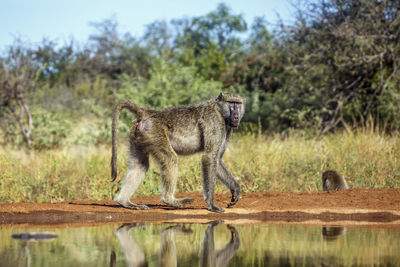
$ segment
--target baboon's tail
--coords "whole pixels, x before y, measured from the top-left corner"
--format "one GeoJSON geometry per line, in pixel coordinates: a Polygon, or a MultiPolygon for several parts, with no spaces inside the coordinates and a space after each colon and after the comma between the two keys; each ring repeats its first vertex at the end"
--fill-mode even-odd
{"type": "Polygon", "coordinates": [[[137,119],[140,119],[143,115],[144,110],[138,105],[129,100],[121,100],[115,107],[113,112],[112,125],[112,147],[111,168],[111,173],[112,181],[116,180],[117,174],[117,167],[116,163],[117,159],[117,132],[119,117],[121,110],[125,108],[129,109],[130,111],[136,115],[137,119]]]}

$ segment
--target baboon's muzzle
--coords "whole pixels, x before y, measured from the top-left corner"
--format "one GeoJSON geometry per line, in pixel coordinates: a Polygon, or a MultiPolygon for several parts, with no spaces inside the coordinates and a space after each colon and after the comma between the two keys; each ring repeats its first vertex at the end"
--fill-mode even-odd
{"type": "Polygon", "coordinates": [[[233,112],[231,118],[231,127],[235,127],[235,128],[239,126],[240,122],[239,113],[237,112],[233,112]]]}

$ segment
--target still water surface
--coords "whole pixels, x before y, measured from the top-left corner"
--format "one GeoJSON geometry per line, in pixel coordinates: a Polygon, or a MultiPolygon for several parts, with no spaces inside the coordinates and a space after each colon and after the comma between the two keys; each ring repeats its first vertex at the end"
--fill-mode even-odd
{"type": "Polygon", "coordinates": [[[229,225],[215,222],[207,224],[132,224],[74,228],[0,228],[0,266],[162,266],[400,266],[400,232],[392,229],[280,225],[229,225]],[[37,233],[49,232],[58,235],[56,236],[31,235],[37,233]],[[21,234],[30,232],[31,236],[21,234]]]}

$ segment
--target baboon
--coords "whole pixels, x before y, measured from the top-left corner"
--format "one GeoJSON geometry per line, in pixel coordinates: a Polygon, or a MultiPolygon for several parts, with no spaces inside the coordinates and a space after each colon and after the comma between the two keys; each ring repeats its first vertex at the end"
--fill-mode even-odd
{"type": "MultiPolygon", "coordinates": [[[[146,227],[148,224],[136,223],[128,224],[123,225],[117,229],[114,233],[118,239],[122,248],[123,253],[127,264],[127,266],[149,266],[147,261],[144,253],[142,249],[132,236],[130,232],[133,228],[142,227],[146,227]]],[[[111,253],[111,259],[110,266],[116,265],[116,257],[115,252],[113,256],[111,253]]]]}
{"type": "Polygon", "coordinates": [[[349,189],[349,187],[346,181],[345,177],[341,176],[337,172],[332,170],[328,170],[323,173],[322,178],[323,191],[336,190],[344,190],[349,189]]]}
{"type": "Polygon", "coordinates": [[[114,107],[112,126],[112,145],[111,174],[113,182],[117,176],[117,169],[116,165],[117,153],[116,135],[120,111],[126,108],[136,115],[136,123],[131,130],[130,139],[130,159],[128,169],[121,188],[114,200],[124,207],[134,209],[149,209],[146,205],[133,204],[129,198],[135,193],[144,178],[149,166],[149,154],[153,157],[160,167],[162,186],[162,192],[161,201],[175,208],[179,208],[194,201],[192,198],[177,199],[174,195],[178,176],[178,155],[188,155],[200,152],[204,152],[201,160],[202,166],[203,192],[208,211],[221,212],[225,211],[214,204],[214,190],[216,177],[230,190],[232,196],[228,208],[238,203],[241,189],[239,184],[232,174],[227,168],[222,158],[233,129],[238,127],[245,111],[245,98],[235,94],[221,94],[215,99],[211,99],[202,103],[188,106],[171,107],[159,110],[152,110],[141,107],[129,100],[122,100],[114,107]]]}
{"type": "Polygon", "coordinates": [[[193,233],[192,229],[179,225],[174,225],[160,231],[161,242],[160,253],[160,262],[159,266],[163,266],[167,267],[178,266],[177,261],[177,257],[178,251],[176,247],[175,235],[179,234],[184,235],[188,235],[193,233]]]}
{"type": "MultiPolygon", "coordinates": [[[[125,224],[120,227],[114,232],[119,241],[123,251],[125,258],[127,266],[147,266],[149,265],[146,259],[146,256],[141,248],[130,231],[134,228],[147,226],[146,224],[132,223],[130,224],[125,224]]],[[[160,258],[158,266],[177,266],[177,256],[178,252],[176,247],[175,236],[177,234],[181,234],[188,235],[194,233],[191,229],[184,226],[178,225],[174,225],[160,231],[160,242],[161,246],[160,251],[160,258]]],[[[111,254],[110,266],[114,265],[115,267],[116,261],[116,257],[115,252],[111,254]]]]}
{"type": "Polygon", "coordinates": [[[323,226],[322,229],[322,234],[325,240],[330,241],[337,239],[337,237],[346,233],[347,229],[346,227],[334,226],[323,226]]]}
{"type": "Polygon", "coordinates": [[[240,240],[239,235],[237,231],[233,226],[227,225],[227,227],[231,233],[231,238],[224,248],[220,250],[215,250],[214,237],[214,228],[223,222],[218,221],[214,221],[209,223],[204,235],[202,248],[200,262],[200,266],[204,267],[213,266],[228,266],[230,261],[234,256],[236,252],[240,246],[240,240]]]}

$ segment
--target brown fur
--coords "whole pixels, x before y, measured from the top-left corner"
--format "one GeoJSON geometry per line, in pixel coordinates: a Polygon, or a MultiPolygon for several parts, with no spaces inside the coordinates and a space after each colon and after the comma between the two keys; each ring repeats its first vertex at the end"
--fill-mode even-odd
{"type": "Polygon", "coordinates": [[[348,185],[344,177],[340,175],[335,171],[331,170],[328,170],[323,173],[322,177],[323,191],[336,190],[344,190],[349,189],[348,185]]]}
{"type": "Polygon", "coordinates": [[[231,237],[230,241],[226,244],[224,248],[217,250],[214,243],[214,228],[220,224],[219,220],[209,223],[204,235],[200,259],[200,266],[228,266],[231,260],[235,255],[240,246],[240,240],[239,235],[237,231],[233,226],[227,225],[227,227],[231,233],[231,237]]]}
{"type": "Polygon", "coordinates": [[[188,106],[172,107],[160,110],[152,110],[143,108],[128,100],[120,101],[116,106],[113,113],[111,174],[114,181],[117,176],[117,169],[116,165],[117,153],[116,137],[118,120],[120,112],[123,108],[127,108],[136,115],[137,122],[133,127],[130,138],[130,163],[121,190],[115,200],[126,208],[141,209],[146,209],[147,206],[130,203],[130,196],[135,192],[142,181],[148,168],[148,158],[150,154],[160,166],[163,191],[161,201],[175,207],[180,207],[193,201],[191,198],[175,199],[174,195],[177,180],[178,170],[177,165],[178,155],[188,155],[199,152],[203,152],[202,163],[202,169],[204,196],[209,210],[221,212],[224,210],[214,205],[214,195],[215,177],[224,183],[231,192],[232,198],[229,207],[237,203],[240,193],[240,186],[232,174],[226,167],[222,158],[233,127],[238,127],[245,110],[245,99],[235,94],[220,94],[217,99],[212,99],[202,103],[188,106]]]}

